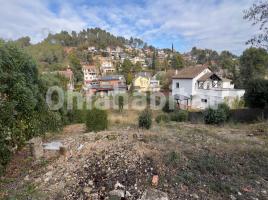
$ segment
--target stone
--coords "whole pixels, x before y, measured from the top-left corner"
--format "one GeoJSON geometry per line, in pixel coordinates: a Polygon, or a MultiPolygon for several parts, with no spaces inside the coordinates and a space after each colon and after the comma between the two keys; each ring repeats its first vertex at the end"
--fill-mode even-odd
{"type": "Polygon", "coordinates": [[[121,198],[124,197],[124,191],[122,190],[114,190],[109,192],[110,197],[117,197],[121,198]]]}
{"type": "Polygon", "coordinates": [[[154,175],[152,179],[152,186],[157,187],[158,185],[159,180],[159,176],[158,175],[154,175]]]}
{"type": "Polygon", "coordinates": [[[38,159],[42,158],[44,154],[42,140],[40,137],[36,137],[34,138],[33,138],[29,141],[28,142],[30,148],[31,156],[32,156],[36,159],[38,159]]]}
{"type": "Polygon", "coordinates": [[[24,179],[24,181],[29,181],[30,180],[29,175],[26,175],[24,179]]]}
{"type": "Polygon", "coordinates": [[[85,187],[83,190],[84,193],[89,194],[92,192],[92,188],[88,187],[85,187]]]}
{"type": "Polygon", "coordinates": [[[230,199],[232,200],[236,200],[236,197],[232,195],[230,195],[230,199]]]}
{"type": "Polygon", "coordinates": [[[153,189],[149,189],[145,191],[142,196],[140,200],[169,200],[167,193],[165,193],[161,191],[153,189]]]}
{"type": "Polygon", "coordinates": [[[192,197],[195,199],[199,199],[199,196],[198,195],[194,193],[193,195],[192,193],[192,197]]]}
{"type": "Polygon", "coordinates": [[[121,189],[126,187],[117,181],[114,187],[116,189],[121,188],[121,189]]]}

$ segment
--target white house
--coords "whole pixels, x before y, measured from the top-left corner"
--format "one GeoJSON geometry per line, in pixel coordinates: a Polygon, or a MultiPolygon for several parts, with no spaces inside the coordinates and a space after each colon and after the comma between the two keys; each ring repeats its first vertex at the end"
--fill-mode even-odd
{"type": "Polygon", "coordinates": [[[101,70],[103,74],[110,74],[115,72],[115,70],[114,66],[112,62],[108,60],[104,60],[101,65],[101,70]]]}
{"type": "Polygon", "coordinates": [[[84,84],[86,85],[90,84],[91,85],[95,83],[98,79],[98,75],[96,66],[94,65],[83,65],[82,69],[84,76],[84,84]]]}
{"type": "Polygon", "coordinates": [[[181,107],[189,107],[195,109],[204,109],[210,107],[216,107],[220,103],[227,102],[225,103],[231,104],[234,99],[243,97],[245,90],[241,89],[234,89],[234,86],[229,79],[225,79],[221,78],[214,73],[206,66],[200,65],[192,67],[188,67],[176,72],[176,75],[172,79],[172,94],[181,107]]]}

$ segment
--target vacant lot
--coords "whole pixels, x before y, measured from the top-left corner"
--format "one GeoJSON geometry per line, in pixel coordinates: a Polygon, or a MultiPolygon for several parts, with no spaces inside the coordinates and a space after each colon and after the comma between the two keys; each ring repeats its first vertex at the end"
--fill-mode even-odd
{"type": "Polygon", "coordinates": [[[109,113],[110,126],[109,130],[97,133],[86,133],[82,124],[68,126],[59,134],[49,134],[44,140],[50,141],[59,140],[69,149],[66,156],[42,160],[37,162],[32,159],[27,148],[18,153],[8,167],[6,176],[1,178],[0,194],[3,199],[106,199],[110,191],[114,190],[114,186],[118,181],[130,195],[127,199],[139,199],[144,191],[152,186],[152,176],[159,175],[159,181],[155,188],[167,193],[170,199],[268,199],[268,123],[258,123],[249,125],[231,124],[220,127],[206,126],[201,124],[177,123],[171,122],[159,125],[155,123],[150,131],[137,129],[137,118],[138,112],[133,111],[121,114],[114,112],[109,113]]]}

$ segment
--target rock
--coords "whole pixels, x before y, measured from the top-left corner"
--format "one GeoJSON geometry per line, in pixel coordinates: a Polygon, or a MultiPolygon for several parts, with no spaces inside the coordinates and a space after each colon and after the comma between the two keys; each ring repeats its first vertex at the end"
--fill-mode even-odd
{"type": "Polygon", "coordinates": [[[121,198],[124,197],[124,191],[122,190],[114,190],[109,192],[110,197],[117,197],[121,198]]]}
{"type": "Polygon", "coordinates": [[[236,197],[232,195],[230,195],[230,199],[232,200],[236,200],[236,197]]]}
{"type": "Polygon", "coordinates": [[[36,159],[41,159],[39,158],[43,157],[44,153],[43,149],[42,140],[40,137],[35,137],[37,138],[33,138],[29,141],[28,142],[28,143],[30,147],[31,156],[32,156],[36,159]]]}
{"type": "Polygon", "coordinates": [[[145,191],[142,196],[140,200],[169,200],[168,195],[165,193],[161,191],[153,189],[149,189],[145,191]]]}
{"type": "Polygon", "coordinates": [[[81,143],[77,149],[78,151],[83,150],[81,149],[85,146],[82,144],[81,143]]]}
{"type": "Polygon", "coordinates": [[[84,193],[89,194],[92,192],[92,188],[88,187],[85,187],[83,190],[84,193]]]}
{"type": "Polygon", "coordinates": [[[29,175],[27,175],[26,177],[25,175],[24,181],[29,181],[30,179],[29,180],[29,175]]]}
{"type": "Polygon", "coordinates": [[[199,196],[198,195],[194,193],[195,194],[190,195],[195,199],[199,199],[199,196]]]}
{"type": "Polygon", "coordinates": [[[114,187],[116,189],[121,188],[122,189],[126,187],[117,181],[114,187]]]}
{"type": "Polygon", "coordinates": [[[93,186],[94,184],[95,183],[91,180],[89,180],[88,183],[88,185],[93,186]]]}
{"type": "Polygon", "coordinates": [[[158,175],[154,175],[152,179],[152,186],[157,187],[158,185],[159,180],[159,176],[158,175]]]}
{"type": "Polygon", "coordinates": [[[267,194],[267,191],[266,190],[262,190],[261,193],[265,195],[267,194]]]}

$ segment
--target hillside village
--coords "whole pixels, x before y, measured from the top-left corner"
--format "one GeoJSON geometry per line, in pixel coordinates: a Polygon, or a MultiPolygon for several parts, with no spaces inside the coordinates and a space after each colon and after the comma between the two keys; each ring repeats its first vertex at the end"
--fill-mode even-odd
{"type": "MultiPolygon", "coordinates": [[[[83,45],[82,49],[77,47],[64,47],[65,54],[70,55],[76,55],[78,69],[74,69],[71,62],[67,63],[65,68],[61,66],[62,70],[53,72],[65,76],[68,80],[67,86],[68,90],[82,92],[86,97],[102,95],[107,96],[133,92],[140,92],[144,93],[153,92],[163,92],[166,94],[171,93],[174,98],[182,108],[204,109],[210,106],[217,106],[218,103],[227,102],[232,106],[232,101],[241,99],[245,92],[240,83],[236,81],[238,71],[237,66],[237,62],[238,58],[227,52],[222,52],[220,56],[216,51],[208,50],[203,50],[195,48],[189,53],[181,54],[175,51],[173,43],[171,49],[157,49],[144,43],[139,41],[142,45],[138,45],[134,42],[129,42],[129,44],[118,46],[109,46],[102,48],[95,46],[83,45]],[[198,94],[194,91],[189,91],[191,86],[197,89],[205,89],[210,91],[215,90],[211,94],[207,93],[200,93],[198,102],[191,102],[188,100],[197,101],[192,97],[198,94]],[[178,91],[178,82],[175,77],[179,78],[184,82],[179,89],[184,89],[185,91],[178,91]],[[195,79],[195,76],[199,76],[198,83],[186,82],[187,79],[195,79]],[[87,59],[80,59],[78,54],[82,54],[87,59]],[[80,80],[77,80],[77,74],[81,74],[80,80]],[[211,102],[207,99],[214,98],[211,102]],[[243,90],[236,90],[235,87],[243,90]],[[201,77],[198,75],[205,74],[201,77]],[[216,95],[218,99],[215,100],[216,95]]],[[[52,73],[44,71],[43,73],[52,73]]],[[[138,39],[131,39],[134,41],[138,39]]]]}

